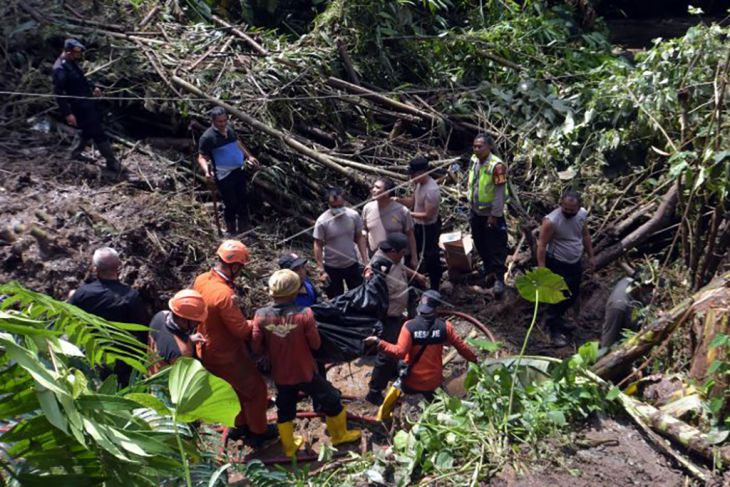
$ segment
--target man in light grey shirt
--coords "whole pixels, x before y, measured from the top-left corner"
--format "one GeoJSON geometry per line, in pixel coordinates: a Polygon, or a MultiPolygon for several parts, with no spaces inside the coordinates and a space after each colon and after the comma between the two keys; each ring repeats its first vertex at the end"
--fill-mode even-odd
{"type": "Polygon", "coordinates": [[[581,261],[584,251],[588,254],[588,269],[592,272],[594,265],[592,241],[586,225],[588,213],[581,205],[581,197],[577,192],[567,191],[561,196],[558,208],[554,210],[543,219],[538,242],[537,255],[538,266],[547,268],[564,278],[571,294],[564,301],[549,306],[547,310],[546,322],[552,342],[557,346],[567,346],[569,330],[562,315],[573,305],[580,293],[580,284],[583,271],[581,261]]]}
{"type": "Polygon", "coordinates": [[[345,207],[342,188],[331,188],[325,193],[329,208],[320,215],[315,224],[313,234],[314,239],[313,250],[319,272],[319,278],[326,287],[325,292],[330,299],[343,293],[346,282],[348,290],[358,286],[363,282],[360,262],[366,262],[367,254],[362,220],[359,214],[350,208],[345,207]]]}
{"type": "Polygon", "coordinates": [[[414,233],[418,255],[421,261],[421,267],[429,276],[431,290],[438,290],[443,272],[440,257],[439,238],[441,231],[441,222],[439,214],[440,194],[440,189],[437,182],[430,175],[431,169],[427,158],[419,156],[409,162],[409,167],[408,171],[415,188],[412,196],[394,199],[410,209],[414,224],[414,233]]]}

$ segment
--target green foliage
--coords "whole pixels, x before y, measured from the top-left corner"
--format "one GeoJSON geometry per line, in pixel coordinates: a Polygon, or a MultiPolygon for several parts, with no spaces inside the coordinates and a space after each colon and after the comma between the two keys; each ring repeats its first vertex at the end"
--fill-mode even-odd
{"type": "Polygon", "coordinates": [[[0,292],[7,295],[0,313],[0,348],[0,422],[12,424],[12,428],[0,436],[7,454],[3,464],[10,485],[158,485],[164,478],[179,478],[181,471],[180,457],[186,465],[188,452],[193,450],[191,429],[177,422],[201,419],[231,423],[239,408],[236,396],[229,385],[205,372],[199,364],[190,359],[178,361],[169,373],[170,391],[174,392],[173,408],[167,408],[165,401],[149,393],[144,384],[134,385],[134,391],[123,397],[118,393],[114,375],[101,384],[92,371],[96,365],[113,363],[121,344],[129,345],[125,362],[144,370],[145,358],[134,338],[128,331],[145,328],[109,322],[83,312],[72,306],[32,292],[14,283],[0,287],[0,292]]]}
{"type": "Polygon", "coordinates": [[[469,392],[465,400],[441,394],[425,410],[410,432],[399,431],[394,438],[394,448],[399,467],[396,475],[400,486],[410,483],[413,474],[442,476],[455,485],[474,479],[487,481],[490,473],[509,458],[513,443],[526,445],[539,452],[540,441],[548,436],[565,433],[569,423],[586,418],[590,413],[609,408],[609,399],[598,384],[585,378],[581,373],[597,352],[595,344],[590,344],[573,357],[560,361],[538,357],[525,357],[518,365],[514,358],[491,360],[470,367],[465,384],[469,392]],[[514,389],[514,401],[510,407],[510,394],[514,389]]]}
{"type": "MultiPolygon", "coordinates": [[[[16,282],[11,282],[0,286],[0,295],[9,296],[0,303],[0,310],[9,310],[19,307],[23,309],[23,316],[36,321],[35,323],[26,323],[25,328],[14,328],[21,334],[66,336],[66,341],[82,348],[91,368],[101,365],[112,366],[119,359],[143,374],[146,370],[145,356],[146,348],[129,332],[138,331],[145,331],[149,328],[141,325],[109,322],[67,303],[55,300],[48,296],[25,289],[16,282]]],[[[13,326],[22,326],[21,321],[8,319],[4,313],[2,329],[13,333],[13,326]]],[[[51,339],[49,343],[57,343],[51,339]]]]}
{"type": "Polygon", "coordinates": [[[709,344],[710,350],[715,349],[717,356],[712,362],[709,367],[707,373],[708,378],[704,385],[704,389],[708,393],[714,389],[719,389],[719,393],[710,399],[707,404],[711,418],[712,426],[716,428],[723,425],[726,431],[730,428],[730,417],[727,413],[728,407],[728,401],[730,401],[730,390],[727,386],[730,382],[730,361],[726,350],[730,350],[730,336],[726,334],[718,334],[709,344]]]}
{"type": "Polygon", "coordinates": [[[529,302],[538,303],[555,304],[566,299],[563,292],[569,289],[562,276],[554,273],[548,269],[543,267],[538,267],[522,276],[516,280],[515,285],[521,297],[529,302]]]}

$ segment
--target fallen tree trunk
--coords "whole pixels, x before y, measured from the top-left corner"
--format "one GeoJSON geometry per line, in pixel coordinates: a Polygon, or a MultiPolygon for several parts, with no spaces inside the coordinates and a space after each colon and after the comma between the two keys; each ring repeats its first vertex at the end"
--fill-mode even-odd
{"type": "Polygon", "coordinates": [[[619,398],[624,407],[637,414],[641,420],[663,436],[680,444],[691,452],[699,455],[712,463],[719,463],[726,466],[730,463],[730,446],[717,447],[703,434],[695,428],[682,421],[662,412],[654,407],[621,393],[619,398]]]}
{"type": "Polygon", "coordinates": [[[664,195],[661,203],[651,219],[625,237],[619,242],[611,246],[596,256],[596,271],[605,267],[629,250],[636,247],[644,242],[657,232],[669,226],[674,215],[678,200],[678,189],[675,183],[664,195]]]}
{"type": "MultiPolygon", "coordinates": [[[[358,184],[365,185],[366,183],[360,175],[353,171],[347,169],[327,155],[309,148],[288,134],[270,126],[250,116],[239,109],[223,101],[209,95],[198,88],[177,76],[172,76],[171,81],[187,91],[201,98],[205,98],[212,103],[222,107],[251,127],[267,134],[281,141],[299,153],[323,165],[358,184]]],[[[360,166],[360,164],[353,161],[350,161],[353,166],[360,166]]]]}
{"type": "Polygon", "coordinates": [[[670,311],[646,326],[638,333],[624,342],[618,345],[609,353],[598,360],[591,369],[596,374],[605,379],[614,380],[626,372],[634,361],[645,354],[655,346],[661,343],[672,333],[692,314],[703,313],[716,306],[730,294],[730,272],[723,276],[719,277],[702,289],[676,306],[670,311]]]}

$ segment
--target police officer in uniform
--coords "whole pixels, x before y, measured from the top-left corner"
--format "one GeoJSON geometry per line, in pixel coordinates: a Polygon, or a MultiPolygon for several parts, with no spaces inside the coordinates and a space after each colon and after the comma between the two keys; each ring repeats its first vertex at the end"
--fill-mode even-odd
{"type": "Polygon", "coordinates": [[[102,94],[100,89],[89,82],[78,64],[82,57],[86,47],[75,39],[66,39],[63,52],[55,62],[53,66],[52,76],[54,89],[61,114],[70,126],[79,128],[81,132],[80,138],[72,149],[72,158],[84,161],[91,161],[81,154],[92,139],[95,143],[99,151],[106,160],[106,168],[114,172],[122,172],[122,167],[116,158],[111,144],[102,127],[102,115],[93,97],[98,97],[102,94]]]}
{"type": "Polygon", "coordinates": [[[482,260],[485,275],[494,274],[495,282],[493,290],[495,297],[500,298],[504,293],[504,277],[506,270],[505,263],[507,255],[507,229],[504,214],[504,208],[507,195],[507,165],[492,152],[494,142],[491,136],[484,134],[478,134],[473,141],[473,154],[470,161],[467,190],[471,213],[470,220],[473,241],[482,260]]]}

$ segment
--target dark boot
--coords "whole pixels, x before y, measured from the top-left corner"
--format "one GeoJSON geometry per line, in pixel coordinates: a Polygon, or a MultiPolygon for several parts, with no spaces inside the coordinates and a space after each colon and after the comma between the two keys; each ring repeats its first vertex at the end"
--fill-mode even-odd
{"type": "Polygon", "coordinates": [[[241,217],[239,216],[237,220],[237,228],[238,234],[242,233],[250,229],[250,222],[247,216],[245,217],[241,217]]]}
{"type": "Polygon", "coordinates": [[[84,155],[83,156],[83,151],[88,145],[89,139],[79,136],[75,141],[72,147],[71,154],[71,159],[86,162],[92,162],[95,160],[84,155]]]}
{"type": "Polygon", "coordinates": [[[236,220],[226,220],[225,222],[226,228],[226,232],[229,237],[235,236],[239,233],[237,231],[236,220]]]}
{"type": "Polygon", "coordinates": [[[110,140],[105,141],[97,144],[99,151],[106,160],[106,166],[108,170],[119,174],[122,170],[122,166],[116,158],[110,140]]]}

